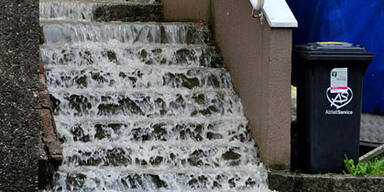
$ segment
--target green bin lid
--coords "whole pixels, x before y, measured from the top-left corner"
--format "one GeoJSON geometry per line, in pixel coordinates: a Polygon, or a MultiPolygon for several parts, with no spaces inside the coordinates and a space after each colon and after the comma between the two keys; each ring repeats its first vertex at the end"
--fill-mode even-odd
{"type": "Polygon", "coordinates": [[[350,43],[340,42],[318,42],[314,43],[309,43],[305,45],[298,45],[294,47],[294,54],[305,59],[310,60],[346,60],[369,61],[373,60],[374,54],[366,51],[364,47],[360,45],[356,46],[350,43]]]}

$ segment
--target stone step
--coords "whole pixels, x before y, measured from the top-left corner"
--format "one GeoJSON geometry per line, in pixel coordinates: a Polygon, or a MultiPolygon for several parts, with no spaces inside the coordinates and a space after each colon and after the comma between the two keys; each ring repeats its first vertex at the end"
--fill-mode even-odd
{"type": "Polygon", "coordinates": [[[267,173],[265,169],[260,166],[240,167],[219,169],[189,170],[178,169],[154,170],[123,170],[120,168],[110,168],[108,169],[94,168],[75,170],[68,172],[66,170],[58,172],[55,177],[57,185],[55,187],[54,191],[82,191],[86,192],[97,191],[147,191],[154,192],[158,191],[177,192],[198,192],[202,191],[219,192],[223,191],[234,192],[240,191],[245,192],[266,192],[270,191],[266,186],[267,173]]]}
{"type": "Polygon", "coordinates": [[[114,90],[151,89],[197,89],[232,89],[231,81],[229,73],[224,69],[194,68],[190,68],[178,69],[147,66],[131,67],[112,66],[107,68],[95,67],[86,67],[78,69],[71,69],[66,67],[60,68],[58,67],[46,69],[46,82],[49,87],[55,89],[61,89],[65,88],[72,89],[82,89],[103,90],[105,89],[114,90]]]}
{"type": "Polygon", "coordinates": [[[86,42],[110,42],[112,41],[133,44],[134,43],[154,43],[173,44],[177,43],[182,44],[206,44],[212,43],[212,39],[211,34],[207,26],[201,26],[195,23],[155,23],[145,22],[147,23],[133,22],[83,22],[57,21],[40,20],[44,36],[42,38],[45,43],[63,43],[86,42]]]}
{"type": "Polygon", "coordinates": [[[223,67],[223,59],[214,43],[209,26],[198,23],[161,23],[163,17],[161,0],[40,0],[41,50],[42,60],[44,64],[48,88],[51,95],[57,132],[63,143],[64,162],[57,173],[52,191],[111,191],[155,191],[179,192],[222,191],[248,191],[265,192],[269,191],[266,186],[267,172],[260,161],[255,144],[251,137],[238,94],[234,91],[228,71],[223,67]]]}
{"type": "Polygon", "coordinates": [[[74,119],[70,123],[65,119],[56,119],[56,127],[58,127],[58,132],[62,140],[68,143],[78,141],[86,142],[105,141],[118,142],[116,143],[133,142],[148,143],[158,141],[171,142],[195,142],[222,141],[231,142],[235,141],[240,142],[248,142],[252,140],[247,126],[247,122],[244,118],[228,117],[205,121],[200,118],[188,118],[184,119],[179,117],[175,119],[169,118],[165,119],[161,119],[123,120],[115,120],[115,121],[103,119],[79,119],[79,122],[74,119]]]}
{"type": "Polygon", "coordinates": [[[134,168],[138,169],[147,168],[156,168],[160,167],[169,169],[174,168],[182,168],[187,169],[192,167],[209,168],[219,168],[241,166],[255,166],[259,164],[256,148],[254,147],[252,142],[243,143],[223,141],[213,141],[196,143],[195,141],[189,142],[183,141],[179,142],[161,141],[156,141],[148,143],[128,142],[123,143],[119,142],[104,141],[104,142],[99,141],[97,142],[81,142],[67,143],[63,145],[63,151],[66,155],[63,162],[64,166],[72,167],[81,166],[118,166],[128,168],[134,168]]]}
{"type": "Polygon", "coordinates": [[[111,1],[105,0],[103,1],[99,0],[95,1],[89,0],[85,1],[73,0],[40,0],[40,19],[56,20],[99,21],[161,21],[163,18],[163,7],[159,0],[127,0],[111,1]]]}
{"type": "Polygon", "coordinates": [[[125,90],[118,91],[106,89],[100,92],[92,90],[78,90],[68,89],[59,90],[48,88],[52,96],[55,116],[69,116],[92,116],[96,117],[101,116],[110,116],[115,115],[119,116],[142,117],[171,117],[180,116],[203,117],[218,117],[232,115],[243,115],[242,107],[239,96],[232,91],[224,90],[209,91],[205,90],[185,91],[175,89],[169,90],[164,89],[158,90],[133,91],[125,90]]]}
{"type": "Polygon", "coordinates": [[[63,2],[68,2],[85,3],[97,3],[95,2],[104,3],[161,3],[161,0],[39,0],[40,3],[44,2],[46,3],[63,2]]]}
{"type": "Polygon", "coordinates": [[[116,65],[123,67],[138,66],[143,65],[150,66],[158,66],[162,69],[164,66],[179,67],[200,67],[223,68],[223,59],[216,47],[204,45],[185,45],[179,44],[175,45],[163,44],[135,45],[129,45],[121,43],[96,43],[89,42],[85,43],[65,44],[51,44],[41,46],[41,53],[43,62],[46,68],[53,68],[59,65],[71,66],[76,69],[86,66],[98,66],[106,68],[116,65]]]}

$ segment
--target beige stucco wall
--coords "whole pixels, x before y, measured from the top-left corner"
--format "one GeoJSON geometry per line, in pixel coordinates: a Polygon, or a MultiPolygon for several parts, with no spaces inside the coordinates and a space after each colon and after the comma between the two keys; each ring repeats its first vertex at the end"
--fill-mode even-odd
{"type": "Polygon", "coordinates": [[[251,7],[248,0],[212,0],[212,13],[214,24],[214,30],[217,43],[224,57],[224,62],[229,69],[236,88],[242,99],[245,111],[250,123],[250,127],[253,136],[260,149],[264,163],[273,168],[287,168],[290,164],[290,97],[291,57],[291,29],[271,29],[267,23],[261,24],[260,20],[256,19],[251,16],[251,7]]]}
{"type": "Polygon", "coordinates": [[[290,164],[290,90],[291,64],[291,29],[271,29],[267,23],[261,24],[259,19],[256,19],[251,16],[251,6],[248,0],[164,0],[165,8],[165,16],[166,20],[175,21],[208,21],[212,23],[215,35],[215,40],[223,55],[225,65],[229,70],[236,88],[242,99],[245,111],[250,123],[250,129],[255,140],[260,149],[261,155],[265,164],[272,168],[288,168],[290,164]]]}
{"type": "Polygon", "coordinates": [[[164,5],[164,16],[166,21],[183,21],[210,22],[210,15],[211,17],[210,10],[210,0],[162,0],[162,1],[164,5]]]}

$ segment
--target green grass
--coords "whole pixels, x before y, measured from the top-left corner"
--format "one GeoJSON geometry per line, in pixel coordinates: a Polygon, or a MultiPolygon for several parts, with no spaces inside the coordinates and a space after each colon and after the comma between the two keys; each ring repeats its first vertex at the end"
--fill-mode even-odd
{"type": "Polygon", "coordinates": [[[347,169],[348,173],[345,173],[355,176],[384,176],[384,156],[376,158],[375,159],[367,162],[361,162],[356,165],[355,164],[353,160],[346,157],[346,159],[344,161],[345,165],[347,169]]]}

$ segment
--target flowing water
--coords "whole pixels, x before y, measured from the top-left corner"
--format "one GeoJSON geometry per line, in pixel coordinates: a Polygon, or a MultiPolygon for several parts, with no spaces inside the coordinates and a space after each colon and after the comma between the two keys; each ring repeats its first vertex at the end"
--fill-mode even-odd
{"type": "MultiPolygon", "coordinates": [[[[45,0],[40,2],[40,19],[44,34],[44,43],[41,47],[42,59],[46,69],[47,82],[54,106],[54,112],[57,131],[63,143],[64,162],[55,176],[55,184],[50,191],[269,191],[266,184],[267,172],[260,161],[254,142],[251,137],[240,99],[234,90],[228,71],[224,68],[222,59],[212,40],[208,27],[189,23],[93,22],[93,12],[97,7],[107,3],[101,0],[93,1],[68,0],[64,1],[49,1],[45,0]]],[[[115,4],[156,3],[150,0],[123,1],[123,0],[108,1],[115,4]]]]}

